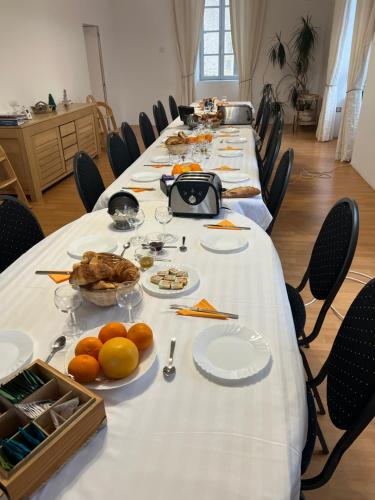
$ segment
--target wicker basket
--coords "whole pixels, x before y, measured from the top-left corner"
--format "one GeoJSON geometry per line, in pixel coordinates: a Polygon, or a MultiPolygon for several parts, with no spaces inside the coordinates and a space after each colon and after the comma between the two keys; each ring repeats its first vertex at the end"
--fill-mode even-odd
{"type": "MultiPolygon", "coordinates": [[[[103,307],[109,307],[117,304],[116,292],[116,288],[111,289],[95,290],[83,287],[80,287],[80,291],[83,298],[92,303],[98,306],[103,307]]],[[[138,273],[137,279],[131,282],[127,282],[119,285],[123,288],[127,288],[130,292],[138,282],[140,278],[140,274],[138,273]]]]}
{"type": "Polygon", "coordinates": [[[183,144],[170,145],[166,145],[167,148],[169,153],[173,155],[182,155],[187,154],[189,146],[189,144],[187,144],[183,143],[183,144]]]}

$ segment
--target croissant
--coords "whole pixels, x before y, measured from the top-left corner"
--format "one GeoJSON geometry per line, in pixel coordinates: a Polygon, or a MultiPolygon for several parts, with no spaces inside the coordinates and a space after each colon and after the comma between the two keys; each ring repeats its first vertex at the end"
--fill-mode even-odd
{"type": "Polygon", "coordinates": [[[110,282],[102,280],[101,280],[97,282],[91,285],[90,284],[90,289],[93,290],[94,290],[115,289],[117,284],[115,283],[110,282]]]}
{"type": "Polygon", "coordinates": [[[112,279],[112,268],[104,263],[99,262],[93,265],[90,260],[90,263],[84,263],[74,268],[70,276],[69,280],[71,284],[80,285],[87,285],[98,281],[104,279],[112,279]]]}
{"type": "Polygon", "coordinates": [[[113,281],[120,283],[128,281],[135,281],[138,276],[138,269],[136,266],[126,259],[119,262],[114,266],[113,271],[113,281]]]}

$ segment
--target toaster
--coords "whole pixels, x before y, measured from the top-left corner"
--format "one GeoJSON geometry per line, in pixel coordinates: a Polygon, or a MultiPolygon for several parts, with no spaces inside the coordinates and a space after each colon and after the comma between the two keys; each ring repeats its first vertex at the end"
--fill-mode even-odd
{"type": "Polygon", "coordinates": [[[245,104],[238,104],[236,105],[232,105],[218,106],[218,110],[222,116],[222,124],[227,125],[251,125],[253,117],[252,113],[252,109],[249,105],[245,104]]]}
{"type": "Polygon", "coordinates": [[[196,217],[213,217],[219,214],[222,200],[222,186],[221,179],[215,173],[205,172],[189,172],[180,174],[168,191],[170,208],[175,216],[196,217]]]}

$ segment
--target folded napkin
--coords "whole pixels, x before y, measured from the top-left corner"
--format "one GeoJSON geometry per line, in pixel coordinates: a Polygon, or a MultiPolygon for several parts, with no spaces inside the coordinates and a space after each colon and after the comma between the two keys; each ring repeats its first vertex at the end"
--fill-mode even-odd
{"type": "Polygon", "coordinates": [[[215,313],[216,309],[205,299],[203,299],[193,306],[194,307],[209,309],[213,311],[213,313],[200,312],[196,311],[192,311],[188,309],[177,310],[176,312],[178,315],[189,316],[202,317],[215,319],[219,319],[223,320],[228,319],[226,316],[221,314],[215,313]]]}
{"type": "Polygon", "coordinates": [[[237,170],[239,169],[228,166],[224,165],[219,167],[213,169],[213,170],[218,171],[232,171],[237,170]]]}
{"type": "Polygon", "coordinates": [[[236,151],[238,150],[242,151],[243,149],[243,148],[228,146],[227,146],[223,148],[218,148],[221,150],[230,151],[234,151],[232,150],[236,151]]]}
{"type": "Polygon", "coordinates": [[[61,283],[65,281],[69,280],[70,276],[71,275],[63,274],[48,274],[49,277],[57,284],[61,283]]]}
{"type": "Polygon", "coordinates": [[[170,167],[170,165],[162,164],[153,164],[155,165],[150,165],[150,167],[155,168],[163,168],[170,167]]]}
{"type": "Polygon", "coordinates": [[[146,191],[150,191],[149,189],[137,188],[131,188],[130,190],[136,193],[138,193],[146,191]]]}
{"type": "Polygon", "coordinates": [[[239,230],[231,221],[227,220],[223,220],[212,225],[206,226],[207,228],[212,229],[216,229],[235,230],[239,230]]]}
{"type": "Polygon", "coordinates": [[[228,189],[224,192],[222,193],[222,197],[225,198],[247,198],[256,196],[260,194],[260,190],[257,188],[250,186],[245,186],[241,187],[238,187],[230,189],[228,189]]]}

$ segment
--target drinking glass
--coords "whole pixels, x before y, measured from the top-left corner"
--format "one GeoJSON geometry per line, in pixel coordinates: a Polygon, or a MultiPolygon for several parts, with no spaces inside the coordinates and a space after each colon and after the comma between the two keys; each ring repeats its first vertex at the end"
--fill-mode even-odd
{"type": "Polygon", "coordinates": [[[82,303],[82,297],[78,289],[74,288],[69,284],[65,284],[60,286],[55,290],[54,297],[54,302],[56,307],[63,312],[69,314],[68,319],[68,328],[66,332],[66,335],[73,338],[77,338],[83,333],[77,324],[75,315],[75,311],[79,308],[82,303]]]}
{"type": "Polygon", "coordinates": [[[144,242],[145,242],[145,238],[144,237],[139,235],[139,227],[144,223],[145,217],[144,211],[142,209],[138,208],[137,210],[133,210],[129,211],[129,214],[128,221],[131,227],[134,227],[136,230],[136,236],[130,238],[130,241],[131,245],[139,245],[144,242]]]}
{"type": "Polygon", "coordinates": [[[146,270],[153,266],[154,264],[154,259],[156,255],[156,251],[152,248],[147,249],[140,247],[136,249],[135,253],[135,257],[136,259],[139,263],[142,270],[146,270]]]}
{"type": "Polygon", "coordinates": [[[160,238],[164,243],[176,241],[176,236],[168,233],[166,233],[166,225],[171,221],[173,217],[173,213],[170,207],[166,206],[160,206],[155,209],[155,218],[163,227],[163,232],[160,236],[160,238]]]}
{"type": "Polygon", "coordinates": [[[137,307],[143,300],[143,294],[142,287],[138,284],[133,285],[125,282],[120,286],[116,290],[116,296],[118,305],[122,308],[126,308],[128,312],[128,322],[133,323],[135,318],[133,308],[137,307]]]}

